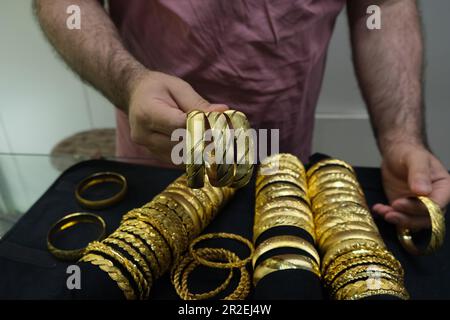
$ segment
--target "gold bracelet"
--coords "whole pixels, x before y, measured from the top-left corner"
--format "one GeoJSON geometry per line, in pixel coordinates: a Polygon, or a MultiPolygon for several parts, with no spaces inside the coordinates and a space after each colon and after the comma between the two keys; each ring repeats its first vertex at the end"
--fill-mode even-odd
{"type": "Polygon", "coordinates": [[[315,188],[309,188],[309,190],[308,194],[311,199],[312,200],[322,194],[327,194],[332,196],[336,194],[349,193],[354,194],[358,194],[364,196],[364,194],[362,190],[353,186],[338,182],[328,184],[315,188]]]}
{"type": "Polygon", "coordinates": [[[199,188],[203,187],[205,174],[204,157],[205,141],[204,143],[205,127],[205,117],[203,112],[195,110],[188,113],[186,122],[187,132],[186,144],[187,154],[186,164],[187,182],[188,186],[192,188],[199,188]]]}
{"type": "Polygon", "coordinates": [[[255,218],[254,225],[259,225],[261,220],[266,219],[277,217],[285,217],[283,216],[292,217],[298,217],[302,218],[307,221],[312,225],[310,226],[314,226],[312,214],[311,212],[304,211],[297,208],[283,208],[279,207],[281,208],[276,208],[265,211],[260,211],[255,214],[255,218]]]}
{"type": "Polygon", "coordinates": [[[130,233],[144,240],[149,249],[151,249],[155,254],[160,267],[161,273],[165,273],[165,272],[170,266],[171,262],[171,258],[170,249],[168,245],[159,233],[147,224],[141,221],[135,220],[127,220],[120,226],[118,230],[124,232],[130,233]]]}
{"type": "Polygon", "coordinates": [[[323,207],[314,211],[313,212],[316,220],[318,221],[326,216],[328,217],[332,216],[334,217],[342,215],[343,211],[347,215],[356,216],[358,215],[372,219],[372,216],[368,208],[364,204],[357,202],[349,201],[344,202],[336,202],[332,204],[323,207]]]}
{"type": "MultiPolygon", "coordinates": [[[[364,222],[355,222],[350,221],[331,226],[333,227],[326,229],[322,227],[316,229],[320,230],[317,232],[319,241],[321,245],[326,243],[328,239],[335,237],[339,237],[339,235],[345,232],[359,232],[359,231],[371,233],[379,234],[378,230],[373,228],[374,227],[364,222]]],[[[324,248],[325,250],[325,245],[324,248]]]]}
{"type": "Polygon", "coordinates": [[[95,240],[99,241],[103,239],[105,235],[106,225],[104,220],[99,215],[88,213],[73,213],[63,217],[50,227],[50,229],[47,235],[47,246],[50,253],[57,258],[61,260],[70,261],[74,261],[79,259],[83,255],[85,250],[87,246],[77,249],[61,249],[56,247],[53,243],[53,237],[57,234],[74,226],[83,223],[97,224],[101,228],[99,234],[95,240]]]}
{"type": "Polygon", "coordinates": [[[336,203],[340,203],[351,202],[358,203],[366,207],[365,199],[359,195],[344,194],[346,195],[331,197],[323,201],[320,201],[320,200],[316,198],[314,202],[312,204],[312,208],[313,212],[320,211],[328,208],[336,203]]]}
{"type": "Polygon", "coordinates": [[[158,204],[166,207],[176,213],[178,217],[182,220],[185,226],[189,236],[189,239],[193,239],[201,232],[201,228],[199,220],[196,214],[191,215],[189,211],[181,204],[176,201],[168,195],[161,193],[155,197],[152,201],[143,207],[151,207],[158,204]]]}
{"type": "Polygon", "coordinates": [[[330,263],[340,256],[348,252],[358,250],[360,249],[379,250],[385,249],[385,246],[380,244],[380,243],[373,240],[363,239],[356,241],[351,239],[343,241],[335,246],[329,250],[327,250],[323,256],[322,261],[322,274],[325,274],[324,270],[328,270],[327,269],[330,263]]]}
{"type": "Polygon", "coordinates": [[[367,281],[364,280],[351,283],[337,291],[335,295],[335,300],[355,300],[364,298],[369,296],[386,294],[390,294],[406,300],[410,298],[405,288],[395,282],[390,281],[386,279],[379,279],[379,289],[372,289],[368,288],[367,281]]]}
{"type": "Polygon", "coordinates": [[[102,271],[106,272],[111,279],[116,282],[118,286],[124,294],[125,298],[128,300],[135,300],[137,297],[131,285],[129,280],[123,275],[121,271],[118,267],[114,266],[113,262],[107,259],[102,256],[97,254],[90,253],[83,256],[78,262],[83,262],[90,263],[94,265],[99,267],[102,271]]]}
{"type": "Polygon", "coordinates": [[[358,241],[363,240],[371,240],[377,242],[381,245],[385,245],[379,233],[376,231],[348,230],[350,231],[342,231],[332,235],[324,241],[318,240],[319,245],[321,252],[326,252],[332,247],[337,244],[341,243],[348,240],[358,241]]]}
{"type": "Polygon", "coordinates": [[[316,171],[317,171],[325,169],[328,166],[338,166],[346,169],[351,172],[349,173],[355,174],[355,172],[352,166],[345,162],[337,159],[325,159],[316,163],[307,170],[306,174],[309,179],[316,171]]]}
{"type": "MultiPolygon", "coordinates": [[[[197,294],[191,293],[188,288],[188,276],[200,263],[189,254],[188,254],[181,258],[178,264],[176,264],[172,270],[172,282],[178,295],[185,300],[195,300],[212,298],[221,292],[225,290],[228,285],[230,276],[234,270],[230,269],[229,277],[220,286],[213,290],[205,293],[197,294]]],[[[207,259],[214,260],[222,260],[227,261],[231,264],[238,263],[241,259],[235,254],[228,250],[220,248],[198,248],[198,253],[207,259]]],[[[239,268],[241,276],[238,284],[235,290],[223,300],[242,300],[246,298],[250,291],[250,278],[245,266],[239,268]]]]}
{"type": "Polygon", "coordinates": [[[85,253],[90,253],[92,252],[106,255],[108,257],[118,262],[128,273],[132,278],[134,283],[136,284],[139,295],[138,295],[141,300],[145,299],[149,296],[150,288],[147,281],[143,275],[139,270],[136,265],[122,255],[117,251],[105,244],[100,242],[91,242],[87,248],[85,253]]]}
{"type": "Polygon", "coordinates": [[[429,198],[422,196],[416,198],[423,203],[427,209],[431,220],[431,237],[429,242],[427,246],[424,250],[421,250],[414,244],[410,230],[406,228],[399,229],[398,233],[398,237],[400,242],[405,250],[414,255],[423,255],[430,254],[434,252],[441,247],[444,241],[445,235],[445,220],[443,212],[439,206],[433,201],[429,198]]]}
{"type": "Polygon", "coordinates": [[[345,223],[363,223],[370,226],[374,229],[378,229],[373,219],[369,214],[365,215],[356,214],[345,212],[337,210],[335,210],[332,214],[328,215],[323,215],[314,219],[316,226],[317,230],[321,232],[328,229],[340,224],[345,223]]]}
{"type": "Polygon", "coordinates": [[[296,156],[288,153],[280,153],[269,156],[261,161],[260,169],[270,167],[278,169],[279,168],[284,168],[293,167],[295,171],[301,172],[304,177],[306,173],[304,166],[296,156]]]}
{"type": "Polygon", "coordinates": [[[134,261],[140,270],[144,275],[150,288],[155,278],[150,269],[147,263],[138,251],[137,251],[131,246],[126,242],[120,239],[109,237],[102,241],[102,242],[108,245],[114,245],[118,247],[128,254],[134,261]]]}
{"type": "Polygon", "coordinates": [[[189,251],[192,257],[201,264],[207,266],[214,268],[239,268],[246,265],[251,260],[254,253],[254,247],[252,243],[247,239],[241,236],[235,234],[227,233],[219,232],[221,233],[211,233],[202,235],[198,237],[192,241],[189,247],[189,251]],[[248,247],[249,251],[249,256],[246,258],[235,262],[231,262],[227,263],[210,261],[199,255],[195,248],[198,243],[205,240],[213,239],[217,239],[219,238],[235,240],[244,244],[248,247]]]}
{"type": "Polygon", "coordinates": [[[348,187],[357,189],[362,190],[361,186],[358,182],[354,177],[344,175],[340,176],[336,176],[333,174],[327,174],[329,175],[319,176],[319,180],[311,181],[308,185],[311,192],[322,189],[327,186],[338,187],[348,187]]]}
{"type": "Polygon", "coordinates": [[[162,274],[155,252],[150,249],[142,239],[130,233],[117,230],[108,237],[109,238],[120,239],[139,251],[145,259],[155,279],[159,278],[162,274]]]}
{"type": "Polygon", "coordinates": [[[348,181],[353,182],[359,184],[357,177],[345,168],[337,167],[330,167],[326,170],[318,171],[308,178],[307,179],[309,186],[315,186],[323,182],[330,181],[348,181]]]}
{"type": "MultiPolygon", "coordinates": [[[[212,220],[213,212],[220,204],[213,202],[212,198],[207,195],[213,192],[206,192],[205,188],[194,189],[183,186],[180,184],[172,184],[178,188],[182,188],[188,192],[201,207],[198,212],[200,212],[201,221],[205,221],[205,228],[212,220]]],[[[217,196],[214,201],[218,200],[217,196]]]]}
{"type": "Polygon", "coordinates": [[[311,208],[303,201],[299,201],[296,199],[285,199],[277,200],[275,199],[274,201],[270,202],[265,202],[260,205],[260,206],[255,208],[255,217],[267,212],[274,210],[282,209],[282,210],[286,209],[286,210],[290,209],[304,212],[308,212],[312,214],[311,208]]]}
{"type": "Polygon", "coordinates": [[[320,261],[319,255],[316,250],[314,246],[309,242],[297,236],[292,236],[284,235],[282,236],[278,236],[272,237],[263,241],[256,249],[253,255],[252,264],[254,268],[258,258],[264,254],[274,249],[281,248],[293,248],[300,249],[306,252],[312,256],[316,262],[319,267],[320,261]]]}
{"type": "Polygon", "coordinates": [[[111,206],[117,203],[123,199],[127,191],[127,182],[126,178],[122,175],[114,172],[102,172],[98,173],[95,173],[84,179],[77,185],[75,192],[75,196],[79,204],[86,208],[93,209],[100,209],[111,206]],[[113,183],[118,184],[121,188],[117,193],[110,197],[105,199],[97,200],[91,200],[87,199],[82,196],[84,192],[94,186],[106,183],[113,183]]]}
{"type": "Polygon", "coordinates": [[[259,264],[256,267],[253,274],[253,283],[255,287],[261,279],[270,274],[277,271],[298,269],[308,271],[313,273],[320,278],[320,273],[319,268],[314,260],[306,256],[295,254],[284,254],[271,257],[263,261],[259,264]]]}
{"type": "Polygon", "coordinates": [[[235,142],[237,154],[236,155],[237,162],[234,167],[235,171],[234,178],[231,187],[236,188],[240,188],[248,184],[253,174],[255,159],[255,142],[250,130],[250,125],[244,113],[234,110],[228,110],[223,113],[230,121],[235,133],[235,142]],[[244,141],[240,140],[244,139],[244,141]]]}
{"type": "Polygon", "coordinates": [[[228,124],[227,118],[222,112],[207,112],[205,115],[208,121],[212,135],[212,143],[214,144],[214,148],[205,160],[206,173],[212,186],[219,187],[224,187],[229,185],[233,182],[235,173],[234,166],[234,157],[230,159],[228,155],[230,151],[228,147],[228,140],[231,139],[230,134],[230,128],[228,124]],[[221,156],[219,159],[217,155],[221,156]]]}
{"type": "Polygon", "coordinates": [[[298,228],[303,230],[307,232],[315,241],[316,237],[312,221],[303,217],[295,216],[273,216],[262,219],[256,224],[254,226],[253,240],[255,243],[259,236],[263,234],[266,231],[275,227],[284,226],[289,226],[298,228]]]}
{"type": "Polygon", "coordinates": [[[266,176],[262,176],[262,178],[257,179],[255,191],[255,195],[258,195],[260,191],[266,187],[267,187],[272,184],[290,184],[297,187],[306,193],[307,189],[306,184],[306,182],[299,179],[291,175],[285,174],[278,174],[276,175],[266,176]]]}

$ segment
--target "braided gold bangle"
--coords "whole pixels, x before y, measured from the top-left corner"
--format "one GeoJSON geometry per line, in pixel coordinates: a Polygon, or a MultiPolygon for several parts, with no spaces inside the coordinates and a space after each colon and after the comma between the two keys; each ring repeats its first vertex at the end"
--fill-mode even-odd
{"type": "Polygon", "coordinates": [[[205,117],[203,112],[199,111],[190,111],[187,116],[187,120],[186,124],[187,128],[187,135],[186,142],[187,156],[186,163],[187,183],[190,188],[198,188],[203,187],[205,174],[204,159],[204,154],[205,144],[204,140],[205,130],[205,117]]]}
{"type": "MultiPolygon", "coordinates": [[[[171,280],[179,296],[185,300],[202,300],[212,298],[218,295],[219,293],[224,291],[229,285],[233,276],[233,269],[231,268],[228,276],[223,283],[216,288],[208,292],[202,293],[191,293],[188,288],[188,277],[200,264],[188,254],[179,260],[177,264],[173,267],[171,274],[171,280]]],[[[239,260],[239,257],[232,252],[224,249],[214,248],[200,248],[199,251],[202,256],[208,256],[208,258],[226,258],[226,261],[231,262],[239,260]]]]}
{"type": "Polygon", "coordinates": [[[366,280],[358,281],[351,283],[337,291],[335,295],[335,299],[340,300],[356,300],[371,296],[384,294],[393,295],[405,300],[410,298],[405,288],[401,287],[398,283],[384,279],[379,279],[379,289],[371,289],[369,288],[366,280]]]}
{"type": "Polygon", "coordinates": [[[254,137],[251,135],[250,126],[246,116],[241,112],[234,110],[228,110],[223,113],[229,120],[234,130],[235,138],[234,136],[237,152],[236,156],[237,162],[234,167],[234,178],[231,187],[236,188],[240,188],[248,184],[252,176],[255,160],[255,146],[254,137]]]}
{"type": "Polygon", "coordinates": [[[109,238],[119,239],[127,243],[141,252],[142,256],[146,258],[145,259],[155,279],[162,275],[160,267],[156,255],[145,243],[141,238],[137,237],[130,233],[117,230],[108,237],[109,238]]]}
{"type": "Polygon", "coordinates": [[[445,235],[445,220],[444,215],[440,207],[433,201],[429,198],[422,196],[416,198],[423,203],[427,209],[431,220],[431,236],[428,246],[423,250],[420,249],[414,244],[410,230],[406,228],[400,228],[398,232],[398,238],[401,244],[405,250],[411,254],[416,255],[423,255],[430,254],[434,252],[441,247],[444,241],[445,235]]]}
{"type": "Polygon", "coordinates": [[[137,297],[128,279],[123,275],[121,271],[118,267],[114,266],[113,262],[107,259],[102,256],[97,254],[90,253],[83,256],[78,262],[83,262],[90,263],[94,265],[99,267],[102,271],[106,272],[111,279],[116,282],[118,286],[122,291],[124,295],[127,300],[135,300],[137,297]]]}
{"type": "Polygon", "coordinates": [[[116,261],[122,266],[123,266],[128,273],[132,278],[137,287],[139,294],[139,299],[145,299],[149,296],[150,287],[144,276],[134,264],[118,252],[107,245],[103,243],[99,242],[91,242],[87,248],[85,253],[97,252],[95,253],[103,254],[116,261]]]}
{"type": "Polygon", "coordinates": [[[320,261],[319,255],[316,250],[314,246],[309,242],[297,236],[292,236],[284,235],[282,236],[278,236],[272,237],[263,241],[256,249],[253,255],[252,262],[253,267],[255,267],[258,258],[264,254],[274,249],[281,248],[295,248],[303,250],[312,256],[316,262],[319,267],[320,261]]]}
{"type": "Polygon", "coordinates": [[[256,267],[253,274],[253,283],[255,287],[261,279],[270,274],[277,271],[285,270],[300,269],[308,271],[313,273],[320,278],[320,273],[319,268],[314,260],[308,257],[296,254],[285,254],[271,257],[263,261],[259,264],[256,267]]]}
{"type": "Polygon", "coordinates": [[[116,239],[111,237],[106,238],[108,239],[103,240],[103,243],[107,244],[111,244],[117,246],[125,252],[131,257],[132,257],[134,261],[138,266],[138,268],[142,271],[149,286],[151,287],[154,277],[147,263],[138,251],[137,251],[131,246],[126,242],[120,239],[116,239]]]}
{"type": "Polygon", "coordinates": [[[170,249],[167,244],[159,233],[152,228],[147,224],[143,222],[136,220],[128,220],[123,223],[118,230],[125,232],[130,233],[143,239],[148,247],[155,253],[158,262],[160,267],[161,273],[164,273],[169,267],[171,263],[170,249]]]}
{"type": "Polygon", "coordinates": [[[254,251],[254,247],[252,243],[247,239],[241,236],[234,234],[220,232],[222,233],[211,233],[202,235],[197,238],[191,243],[189,247],[189,251],[193,258],[201,264],[207,266],[214,268],[239,268],[244,266],[251,261],[254,251]],[[234,240],[240,242],[244,244],[248,247],[249,251],[249,255],[247,258],[236,261],[226,263],[220,262],[209,261],[205,258],[200,255],[195,248],[196,245],[202,241],[213,239],[217,239],[220,238],[234,240]]]}

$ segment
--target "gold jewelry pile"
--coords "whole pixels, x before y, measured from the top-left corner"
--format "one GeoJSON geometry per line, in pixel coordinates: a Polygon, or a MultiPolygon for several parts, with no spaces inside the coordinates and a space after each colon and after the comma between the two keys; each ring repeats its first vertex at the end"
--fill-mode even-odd
{"type": "Polygon", "coordinates": [[[335,159],[326,159],[315,164],[307,171],[308,185],[308,193],[311,199],[317,238],[317,243],[322,255],[322,264],[321,269],[324,283],[332,298],[339,300],[354,300],[376,295],[386,295],[395,296],[402,299],[408,299],[409,296],[404,286],[404,272],[400,263],[385,246],[369,210],[362,190],[358,182],[353,168],[345,162],[335,159]]]}
{"type": "Polygon", "coordinates": [[[310,201],[308,196],[305,170],[302,164],[295,156],[288,154],[278,154],[265,159],[258,170],[256,181],[256,198],[253,237],[253,242],[258,245],[251,261],[254,269],[253,282],[255,286],[262,278],[275,271],[290,269],[300,269],[309,271],[315,274],[320,278],[320,260],[319,255],[314,246],[315,232],[314,228],[313,215],[310,208],[310,201]],[[295,235],[274,235],[265,237],[269,231],[279,227],[291,227],[301,230],[311,237],[311,241],[307,240],[303,237],[295,235]],[[267,257],[266,254],[274,250],[290,248],[296,253],[281,254],[267,257]]]}
{"type": "Polygon", "coordinates": [[[163,274],[179,259],[190,243],[211,221],[222,207],[234,194],[234,188],[215,188],[207,182],[202,189],[191,189],[187,187],[186,175],[184,175],[177,179],[151,201],[140,208],[134,209],[125,214],[118,229],[102,242],[93,242],[86,248],[85,253],[79,262],[87,262],[95,265],[108,274],[111,279],[115,281],[127,299],[144,299],[148,298],[152,283],[163,274]]]}
{"type": "Polygon", "coordinates": [[[171,274],[171,280],[178,295],[185,300],[200,300],[213,298],[228,288],[233,277],[234,269],[239,269],[240,275],[240,280],[235,290],[223,299],[226,300],[244,300],[248,295],[250,291],[250,276],[246,268],[252,257],[254,252],[253,244],[248,240],[236,234],[224,233],[214,233],[203,235],[194,240],[189,247],[189,252],[175,264],[171,274]],[[188,284],[189,275],[200,265],[206,266],[212,268],[229,269],[229,275],[222,284],[215,289],[204,293],[193,293],[189,291],[188,284]],[[204,240],[215,239],[220,239],[218,238],[235,240],[244,244],[248,247],[250,252],[248,257],[244,259],[239,258],[234,252],[223,248],[203,248],[195,249],[196,245],[204,240]]]}
{"type": "Polygon", "coordinates": [[[245,186],[250,180],[253,172],[254,154],[254,145],[250,130],[250,125],[245,115],[241,112],[233,110],[229,110],[222,113],[218,112],[212,112],[204,113],[200,111],[193,111],[188,114],[186,123],[187,129],[186,149],[187,149],[186,169],[188,186],[192,188],[199,188],[203,187],[205,175],[209,178],[211,185],[217,187],[222,187],[229,186],[235,188],[239,188],[245,186]],[[205,142],[207,129],[212,135],[212,144],[207,146],[205,142]],[[206,148],[211,146],[215,147],[208,151],[206,148]],[[236,155],[233,153],[236,147],[236,155]]]}

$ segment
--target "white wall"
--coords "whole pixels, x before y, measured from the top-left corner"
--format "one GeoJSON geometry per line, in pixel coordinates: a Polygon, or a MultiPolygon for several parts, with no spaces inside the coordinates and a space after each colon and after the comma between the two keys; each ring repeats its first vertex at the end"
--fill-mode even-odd
{"type": "MultiPolygon", "coordinates": [[[[0,37],[1,41],[0,62],[0,153],[30,153],[47,154],[58,141],[77,132],[91,128],[114,127],[113,106],[92,89],[82,84],[60,60],[45,40],[32,14],[30,0],[1,0],[0,5],[0,37]]],[[[356,83],[350,58],[350,48],[344,12],[339,18],[330,49],[325,79],[317,113],[316,129],[314,141],[314,150],[340,157],[356,165],[378,166],[380,159],[371,132],[366,112],[356,83]]],[[[450,44],[448,40],[450,21],[446,16],[450,10],[450,1],[446,0],[423,1],[423,16],[425,24],[427,51],[427,83],[426,88],[428,129],[432,147],[450,168],[450,149],[448,144],[450,112],[448,104],[450,100],[449,84],[450,80],[450,44]]],[[[57,173],[47,160],[34,161],[15,158],[1,157],[0,168],[8,172],[6,180],[0,181],[0,188],[23,189],[16,192],[18,207],[25,207],[39,196],[57,173]]]]}

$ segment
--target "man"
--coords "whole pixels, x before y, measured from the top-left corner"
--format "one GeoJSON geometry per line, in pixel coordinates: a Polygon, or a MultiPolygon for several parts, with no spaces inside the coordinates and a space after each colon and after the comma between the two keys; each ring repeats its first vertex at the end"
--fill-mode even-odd
{"type": "Polygon", "coordinates": [[[117,107],[118,156],[145,156],[149,163],[160,165],[170,163],[171,142],[170,135],[174,129],[184,127],[186,113],[193,109],[222,111],[231,106],[247,114],[254,128],[280,128],[280,151],[297,154],[304,162],[310,154],[315,108],[322,80],[327,48],[336,17],[347,2],[355,68],[363,95],[366,101],[382,158],[382,177],[390,205],[378,204],[372,209],[391,223],[417,230],[431,225],[426,210],[409,197],[417,195],[429,196],[443,208],[450,202],[450,178],[448,172],[427,147],[425,136],[422,85],[423,47],[417,8],[415,0],[284,0],[275,1],[261,0],[153,0],[109,0],[109,15],[96,0],[35,0],[37,16],[46,35],[67,63],[84,79],[100,91],[117,107]],[[382,11],[382,30],[370,30],[366,27],[367,7],[376,4],[382,11]],[[81,8],[81,30],[70,30],[66,27],[67,7],[75,4],[81,8]]]}

